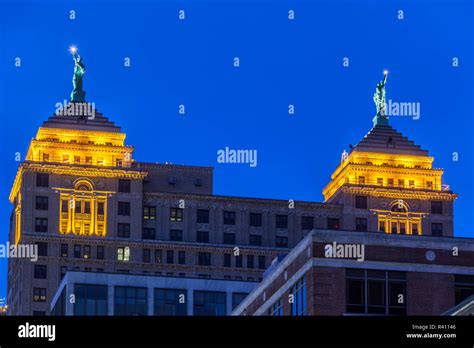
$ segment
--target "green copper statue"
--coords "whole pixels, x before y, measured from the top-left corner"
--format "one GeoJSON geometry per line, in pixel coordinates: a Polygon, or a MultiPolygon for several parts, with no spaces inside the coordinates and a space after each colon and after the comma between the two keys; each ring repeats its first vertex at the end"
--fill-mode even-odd
{"type": "Polygon", "coordinates": [[[74,73],[72,83],[73,81],[73,90],[71,94],[71,102],[85,102],[85,92],[83,89],[83,77],[86,70],[85,66],[82,62],[82,58],[78,55],[76,49],[72,46],[71,51],[72,55],[75,62],[74,73]]]}
{"type": "Polygon", "coordinates": [[[387,79],[388,72],[384,70],[384,76],[383,80],[378,83],[376,90],[373,97],[374,102],[376,106],[376,114],[373,120],[374,126],[379,125],[388,125],[388,117],[386,111],[386,106],[385,87],[387,79]]]}

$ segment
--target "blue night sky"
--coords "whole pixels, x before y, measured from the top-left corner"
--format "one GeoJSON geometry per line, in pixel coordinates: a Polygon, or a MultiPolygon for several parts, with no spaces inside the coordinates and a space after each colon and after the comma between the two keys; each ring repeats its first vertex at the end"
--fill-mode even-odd
{"type": "MultiPolygon", "coordinates": [[[[23,161],[30,141],[43,121],[55,111],[54,105],[70,97],[73,65],[67,46],[76,44],[87,68],[84,84],[88,100],[126,132],[128,144],[135,146],[134,158],[140,161],[209,166],[215,166],[214,194],[322,201],[322,190],[339,161],[343,150],[356,143],[370,130],[375,109],[372,96],[384,69],[388,69],[387,99],[421,103],[421,116],[418,121],[408,117],[392,117],[390,124],[435,156],[435,166],[445,169],[444,182],[460,195],[455,205],[455,236],[472,236],[473,168],[473,41],[474,3],[468,0],[394,1],[359,0],[345,1],[204,1],[45,1],[1,0],[0,5],[0,153],[3,172],[0,193],[1,244],[6,241],[11,207],[7,198],[16,172],[15,152],[20,152],[23,161]],[[243,164],[218,164],[216,152],[227,147],[235,149],[254,149],[258,151],[258,164],[255,169],[243,164]],[[177,19],[180,8],[187,12],[184,22],[177,19]],[[240,57],[240,68],[233,68],[233,57],[240,57]],[[295,115],[288,115],[288,104],[295,104],[295,115]],[[124,67],[124,57],[131,57],[131,68],[124,67]],[[452,67],[452,57],[459,57],[459,68],[452,67]],[[179,104],[185,104],[186,116],[178,113],[179,104]],[[295,10],[295,21],[288,20],[289,9],[295,10]],[[69,20],[69,10],[76,10],[76,20],[69,20]],[[397,19],[397,10],[404,10],[404,20],[397,19]],[[453,162],[452,152],[459,152],[459,161],[453,162]],[[343,57],[349,57],[349,67],[343,67],[343,57]],[[15,67],[15,57],[21,58],[21,67],[15,67]]],[[[6,259],[0,259],[0,297],[6,296],[6,259]]]]}

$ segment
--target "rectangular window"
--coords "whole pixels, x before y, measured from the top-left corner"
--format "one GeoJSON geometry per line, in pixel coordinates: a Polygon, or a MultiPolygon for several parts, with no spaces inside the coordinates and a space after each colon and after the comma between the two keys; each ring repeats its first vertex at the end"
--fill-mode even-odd
{"type": "Polygon", "coordinates": [[[40,232],[44,233],[48,231],[48,219],[46,218],[35,218],[35,232],[40,232]]]}
{"type": "Polygon", "coordinates": [[[236,255],[235,261],[236,259],[235,266],[237,268],[242,268],[243,266],[243,259],[242,255],[238,254],[240,255],[236,255]]]}
{"type": "Polygon", "coordinates": [[[234,212],[228,211],[224,211],[223,213],[224,219],[223,223],[226,225],[235,225],[236,217],[236,213],[234,212]]]}
{"type": "Polygon", "coordinates": [[[367,231],[367,219],[365,218],[357,218],[355,219],[356,231],[367,231]]]}
{"type": "Polygon", "coordinates": [[[156,249],[155,252],[155,263],[162,263],[162,250],[156,249]]]}
{"type": "Polygon", "coordinates": [[[254,268],[254,255],[247,255],[247,268],[252,269],[254,268]]]}
{"type": "Polygon", "coordinates": [[[456,305],[460,303],[466,299],[474,294],[474,275],[454,275],[455,298],[455,303],[456,305]]]}
{"type": "Polygon", "coordinates": [[[393,178],[389,178],[387,184],[388,182],[388,186],[394,186],[394,179],[393,178]]]}
{"type": "Polygon", "coordinates": [[[441,223],[432,223],[431,226],[431,231],[432,236],[437,236],[439,237],[443,236],[443,224],[441,223]]]}
{"type": "Polygon", "coordinates": [[[377,178],[377,185],[382,186],[383,186],[383,178],[377,178]]]}
{"type": "Polygon", "coordinates": [[[48,210],[48,197],[42,196],[36,196],[35,205],[36,210],[48,210]]]}
{"type": "Polygon", "coordinates": [[[278,299],[269,309],[268,315],[271,316],[283,316],[283,309],[282,300],[280,299],[278,299]]]}
{"type": "Polygon", "coordinates": [[[262,244],[262,237],[263,236],[259,235],[250,234],[249,237],[249,244],[252,246],[261,246],[262,244]]]}
{"type": "Polygon", "coordinates": [[[358,181],[359,185],[364,185],[365,183],[365,177],[363,176],[359,176],[358,181]]]}
{"type": "Polygon", "coordinates": [[[231,267],[231,254],[226,254],[228,253],[224,254],[224,262],[223,266],[226,267],[231,267]]]}
{"type": "Polygon", "coordinates": [[[276,236],[276,247],[288,248],[288,237],[284,236],[276,236]]]}
{"type": "Polygon", "coordinates": [[[314,218],[309,216],[302,216],[302,230],[312,230],[314,227],[314,218]]]}
{"type": "Polygon", "coordinates": [[[46,302],[46,288],[34,288],[33,291],[33,301],[36,302],[46,302]]]}
{"type": "Polygon", "coordinates": [[[118,223],[117,226],[117,236],[123,238],[129,238],[130,236],[130,224],[128,223],[118,223]]]}
{"type": "Polygon", "coordinates": [[[92,258],[91,257],[91,249],[90,245],[84,245],[83,250],[83,258],[88,259],[92,258]]]}
{"type": "Polygon", "coordinates": [[[130,202],[118,202],[118,215],[126,216],[130,216],[130,202]]]}
{"type": "Polygon", "coordinates": [[[443,206],[442,201],[431,201],[431,213],[434,214],[443,214],[443,206]]]}
{"type": "Polygon", "coordinates": [[[80,156],[74,156],[74,163],[76,164],[80,164],[81,160],[80,162],[80,156]]]}
{"type": "Polygon", "coordinates": [[[169,264],[173,264],[174,262],[174,251],[172,250],[168,250],[166,254],[167,258],[167,263],[169,264]]]}
{"type": "Polygon", "coordinates": [[[339,223],[339,219],[337,218],[329,218],[327,219],[328,229],[333,230],[339,230],[340,226],[339,223]]]}
{"type": "Polygon", "coordinates": [[[264,255],[260,255],[259,257],[258,255],[258,268],[261,269],[265,269],[266,267],[266,259],[264,255]]]}
{"type": "Polygon", "coordinates": [[[96,254],[96,258],[99,260],[103,260],[104,258],[104,246],[97,246],[96,254]]]}
{"type": "Polygon", "coordinates": [[[411,188],[415,188],[415,181],[413,180],[409,180],[409,187],[411,188]]]}
{"type": "Polygon", "coordinates": [[[43,162],[48,162],[49,160],[49,154],[45,153],[44,152],[42,158],[43,156],[43,162]]]}
{"type": "Polygon", "coordinates": [[[154,240],[155,238],[156,232],[155,228],[143,228],[142,233],[142,239],[147,240],[154,240]]]}
{"type": "Polygon", "coordinates": [[[178,251],[178,264],[182,264],[180,265],[186,264],[186,262],[185,251],[178,251]]]}
{"type": "Polygon", "coordinates": [[[291,304],[291,316],[305,316],[307,311],[306,300],[306,281],[304,275],[300,280],[299,279],[293,287],[291,291],[293,295],[293,301],[291,304]]]}
{"type": "Polygon", "coordinates": [[[35,243],[37,247],[37,252],[38,256],[48,256],[48,244],[45,242],[37,242],[35,243]]]}
{"type": "Polygon", "coordinates": [[[396,222],[392,222],[391,225],[391,233],[394,234],[398,234],[398,227],[396,222]]]}
{"type": "Polygon", "coordinates": [[[75,298],[73,312],[75,316],[94,316],[99,315],[103,316],[107,315],[107,285],[83,284],[74,284],[74,290],[75,298]]]}
{"type": "Polygon", "coordinates": [[[262,214],[260,213],[250,213],[249,219],[249,223],[251,227],[262,227],[262,214]]]}
{"type": "Polygon", "coordinates": [[[354,269],[346,269],[346,309],[347,313],[373,314],[386,315],[399,315],[406,316],[406,276],[404,272],[381,271],[354,269]]]}
{"type": "Polygon", "coordinates": [[[61,244],[61,257],[68,257],[68,244],[61,244]]]}
{"type": "Polygon", "coordinates": [[[104,215],[104,203],[102,202],[98,202],[97,209],[97,214],[100,215],[104,215]]]}
{"type": "Polygon", "coordinates": [[[223,236],[223,243],[226,244],[235,244],[235,234],[233,233],[224,233],[223,236]]]}
{"type": "Polygon", "coordinates": [[[385,232],[385,223],[384,221],[380,221],[379,224],[379,232],[385,232]]]}
{"type": "Polygon", "coordinates": [[[355,207],[361,209],[367,209],[367,196],[361,196],[357,195],[356,197],[355,195],[355,207]]]}
{"type": "Polygon", "coordinates": [[[154,315],[161,316],[182,316],[187,315],[187,297],[186,299],[187,292],[186,290],[168,289],[154,289],[154,315]]]}
{"type": "Polygon", "coordinates": [[[170,208],[170,221],[178,222],[182,222],[183,218],[183,209],[179,208],[170,208]]]}
{"type": "Polygon", "coordinates": [[[142,262],[145,263],[149,263],[151,258],[151,253],[150,249],[143,249],[142,252],[142,262]]]}
{"type": "Polygon", "coordinates": [[[47,279],[47,266],[45,265],[34,265],[34,278],[37,279],[47,279]]]}
{"type": "Polygon", "coordinates": [[[426,182],[426,186],[428,189],[432,189],[433,187],[433,182],[432,181],[428,181],[426,182]]]}
{"type": "Polygon", "coordinates": [[[135,287],[115,286],[114,291],[114,315],[121,316],[128,316],[147,315],[147,288],[135,287]]]}
{"type": "Polygon", "coordinates": [[[69,155],[65,154],[62,156],[62,162],[65,163],[69,163],[69,155]]]}
{"type": "Polygon", "coordinates": [[[400,234],[406,234],[406,224],[404,222],[400,222],[400,234]]]}
{"type": "Polygon", "coordinates": [[[203,223],[208,224],[209,222],[209,210],[199,209],[197,211],[197,223],[203,223]]]}
{"type": "Polygon", "coordinates": [[[193,312],[195,316],[222,316],[226,315],[226,292],[199,291],[193,291],[193,312]]]}
{"type": "Polygon", "coordinates": [[[209,232],[207,231],[197,231],[197,242],[205,243],[209,243],[209,232]]]}
{"type": "Polygon", "coordinates": [[[117,247],[117,261],[128,262],[130,259],[130,251],[129,247],[117,247]]]}
{"type": "Polygon", "coordinates": [[[60,269],[60,279],[62,280],[64,276],[67,272],[68,270],[67,266],[61,266],[60,269]]]}
{"type": "Polygon", "coordinates": [[[236,293],[232,293],[232,310],[233,310],[247,297],[248,293],[240,293],[234,292],[236,293]]]}
{"type": "Polygon", "coordinates": [[[288,216],[286,215],[276,215],[276,228],[285,229],[289,228],[288,227],[288,216]]]}
{"type": "Polygon", "coordinates": [[[211,264],[211,253],[205,252],[198,252],[198,265],[205,266],[210,266],[211,264]]]}
{"type": "Polygon", "coordinates": [[[85,163],[88,165],[92,165],[92,157],[88,156],[86,156],[85,159],[85,163]]]}
{"type": "Polygon", "coordinates": [[[182,241],[182,231],[180,230],[170,230],[170,240],[173,241],[182,241]]]}
{"type": "Polygon", "coordinates": [[[418,229],[418,225],[416,224],[412,224],[412,233],[413,235],[417,235],[419,234],[418,229]]]}
{"type": "Polygon", "coordinates": [[[144,206],[143,209],[143,220],[156,220],[156,207],[152,206],[144,206]]]}
{"type": "Polygon", "coordinates": [[[130,193],[131,191],[131,180],[123,179],[119,179],[118,182],[118,192],[126,193],[130,193]]]}
{"type": "Polygon", "coordinates": [[[75,244],[74,247],[74,258],[82,258],[82,246],[77,244],[75,244]]]}

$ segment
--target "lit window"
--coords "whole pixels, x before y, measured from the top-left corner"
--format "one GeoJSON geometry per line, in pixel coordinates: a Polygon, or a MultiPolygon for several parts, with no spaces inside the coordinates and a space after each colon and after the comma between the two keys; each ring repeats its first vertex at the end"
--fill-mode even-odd
{"type": "Polygon", "coordinates": [[[358,180],[359,178],[359,185],[364,185],[365,183],[365,177],[363,176],[359,176],[358,180]]]}
{"type": "Polygon", "coordinates": [[[62,162],[65,163],[69,163],[69,155],[63,155],[62,162]]]}
{"type": "Polygon", "coordinates": [[[128,262],[130,258],[130,251],[129,247],[118,247],[117,250],[117,260],[120,261],[128,262]]]}

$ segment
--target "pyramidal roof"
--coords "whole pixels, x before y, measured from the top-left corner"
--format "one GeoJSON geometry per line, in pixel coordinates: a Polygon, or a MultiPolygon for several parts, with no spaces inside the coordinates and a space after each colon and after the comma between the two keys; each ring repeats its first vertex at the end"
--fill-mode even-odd
{"type": "Polygon", "coordinates": [[[121,133],[121,127],[117,126],[95,108],[94,103],[77,103],[71,102],[51,116],[47,121],[43,122],[42,127],[47,128],[73,129],[78,130],[84,130],[106,132],[121,133]]]}
{"type": "Polygon", "coordinates": [[[421,156],[428,156],[428,151],[423,149],[418,145],[390,126],[388,125],[384,125],[376,124],[353,149],[353,151],[368,152],[375,152],[393,154],[405,154],[421,156]]]}

